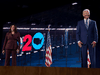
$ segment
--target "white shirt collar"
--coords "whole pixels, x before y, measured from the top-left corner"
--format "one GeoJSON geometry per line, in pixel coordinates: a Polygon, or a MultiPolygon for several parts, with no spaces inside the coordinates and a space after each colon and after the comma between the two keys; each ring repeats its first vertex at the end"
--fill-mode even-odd
{"type": "MultiPolygon", "coordinates": [[[[89,26],[89,21],[90,19],[88,17],[87,21],[88,19],[88,24],[89,26]]],[[[84,19],[85,25],[86,23],[86,19],[84,19]]]]}
{"type": "MultiPolygon", "coordinates": [[[[89,17],[87,20],[89,21],[89,17]]],[[[86,19],[83,20],[86,21],[86,19]]]]}

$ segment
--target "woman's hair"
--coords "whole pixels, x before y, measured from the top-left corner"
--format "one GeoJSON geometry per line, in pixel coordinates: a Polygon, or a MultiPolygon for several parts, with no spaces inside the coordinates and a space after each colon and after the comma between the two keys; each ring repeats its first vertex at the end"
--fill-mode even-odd
{"type": "Polygon", "coordinates": [[[15,28],[14,31],[16,34],[17,30],[17,26],[16,28],[15,24],[13,24],[10,26],[9,32],[11,33],[11,27],[14,25],[15,28]]]}

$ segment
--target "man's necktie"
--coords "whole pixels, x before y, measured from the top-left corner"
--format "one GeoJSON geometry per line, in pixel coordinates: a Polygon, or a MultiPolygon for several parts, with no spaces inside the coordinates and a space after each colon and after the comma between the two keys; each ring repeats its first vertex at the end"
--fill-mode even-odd
{"type": "Polygon", "coordinates": [[[88,20],[86,20],[86,27],[88,30],[88,20]]]}

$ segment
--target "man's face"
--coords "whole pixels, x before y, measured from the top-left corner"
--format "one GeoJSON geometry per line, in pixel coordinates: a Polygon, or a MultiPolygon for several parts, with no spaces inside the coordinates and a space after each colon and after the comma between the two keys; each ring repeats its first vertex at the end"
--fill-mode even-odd
{"type": "Polygon", "coordinates": [[[88,17],[89,19],[90,15],[88,11],[83,11],[83,17],[87,19],[88,17]]]}

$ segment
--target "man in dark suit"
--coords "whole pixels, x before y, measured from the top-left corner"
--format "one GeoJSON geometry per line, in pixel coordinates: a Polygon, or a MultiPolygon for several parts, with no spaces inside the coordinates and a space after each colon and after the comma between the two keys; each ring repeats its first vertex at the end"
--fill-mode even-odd
{"type": "Polygon", "coordinates": [[[89,52],[91,65],[91,69],[92,68],[96,67],[94,65],[94,46],[95,48],[97,41],[98,43],[98,32],[97,28],[96,21],[89,19],[90,15],[90,10],[89,9],[85,9],[84,11],[83,9],[83,15],[84,19],[80,21],[78,21],[76,34],[76,38],[78,43],[78,46],[81,48],[82,52],[81,51],[82,55],[82,64],[84,65],[81,65],[85,68],[87,68],[87,48],[89,48],[89,52]]]}

